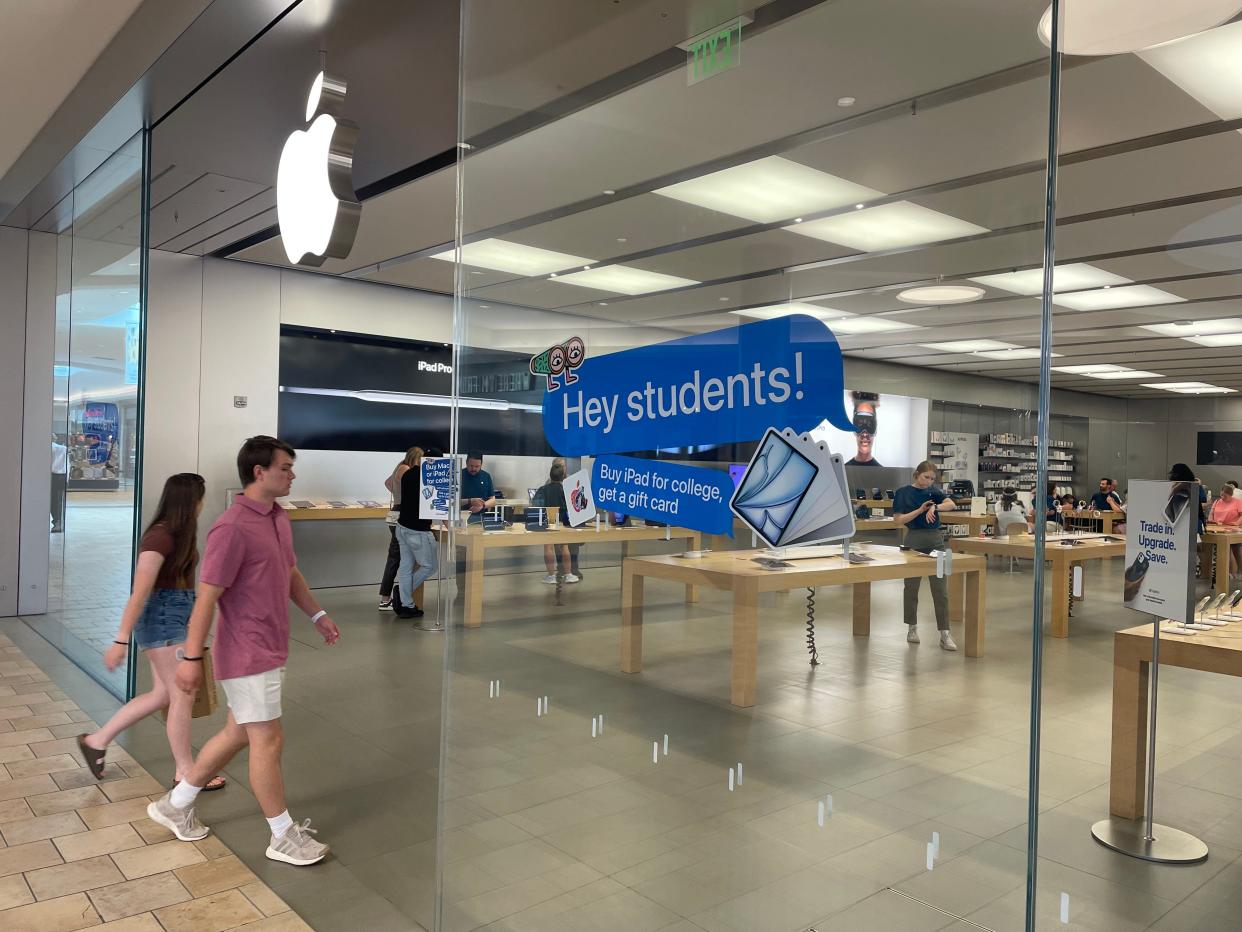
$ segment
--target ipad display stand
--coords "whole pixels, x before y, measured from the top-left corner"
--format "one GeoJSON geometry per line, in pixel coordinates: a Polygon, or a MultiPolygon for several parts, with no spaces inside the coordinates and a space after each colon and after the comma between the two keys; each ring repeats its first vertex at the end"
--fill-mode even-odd
{"type": "MultiPolygon", "coordinates": [[[[1201,862],[1209,856],[1206,844],[1192,834],[1154,822],[1154,800],[1160,633],[1161,618],[1153,615],[1152,652],[1148,693],[1148,718],[1145,817],[1140,821],[1117,818],[1110,818],[1098,821],[1092,826],[1092,835],[1101,844],[1120,853],[1149,862],[1171,864],[1188,864],[1201,862]]],[[[1200,616],[1207,604],[1206,600],[1199,604],[1200,616]]]]}

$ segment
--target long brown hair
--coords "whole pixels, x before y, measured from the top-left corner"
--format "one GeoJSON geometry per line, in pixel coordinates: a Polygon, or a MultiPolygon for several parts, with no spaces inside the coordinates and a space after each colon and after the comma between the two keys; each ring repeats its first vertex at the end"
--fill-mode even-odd
{"type": "Polygon", "coordinates": [[[424,455],[423,449],[417,446],[413,446],[408,449],[403,461],[403,465],[412,468],[420,462],[424,455]]]}
{"type": "Polygon", "coordinates": [[[191,584],[198,559],[197,539],[197,524],[198,506],[205,495],[206,485],[202,476],[192,473],[180,473],[169,477],[166,481],[155,515],[148,527],[148,533],[155,525],[162,525],[174,540],[173,552],[168,559],[168,567],[180,586],[191,584]]]}

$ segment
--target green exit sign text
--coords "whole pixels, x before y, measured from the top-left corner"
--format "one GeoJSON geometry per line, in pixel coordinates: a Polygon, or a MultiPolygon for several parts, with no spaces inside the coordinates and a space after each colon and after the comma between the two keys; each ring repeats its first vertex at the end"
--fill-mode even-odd
{"type": "Polygon", "coordinates": [[[739,17],[727,23],[694,37],[681,45],[687,51],[687,84],[693,85],[722,72],[737,67],[741,62],[742,27],[748,19],[739,17]]]}

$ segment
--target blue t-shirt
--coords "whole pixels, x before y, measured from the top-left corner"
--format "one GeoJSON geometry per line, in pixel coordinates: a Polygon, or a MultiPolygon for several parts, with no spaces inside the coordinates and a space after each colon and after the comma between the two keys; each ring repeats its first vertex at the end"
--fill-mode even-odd
{"type": "Polygon", "coordinates": [[[1091,497],[1091,505],[1094,510],[1103,511],[1112,511],[1110,502],[1117,500],[1115,494],[1111,492],[1097,492],[1091,497]]]}
{"type": "Polygon", "coordinates": [[[463,469],[461,474],[460,489],[460,495],[463,500],[478,498],[485,502],[495,494],[492,478],[488,472],[482,469],[475,475],[471,475],[467,470],[463,469]]]}
{"type": "MultiPolygon", "coordinates": [[[[908,485],[897,489],[893,499],[893,510],[895,514],[903,514],[918,510],[926,501],[933,501],[938,505],[947,499],[946,493],[938,487],[934,486],[924,489],[912,485],[908,485]]],[[[935,529],[940,527],[938,514],[933,523],[929,523],[925,514],[920,514],[909,522],[906,527],[910,529],[935,529]]]]}

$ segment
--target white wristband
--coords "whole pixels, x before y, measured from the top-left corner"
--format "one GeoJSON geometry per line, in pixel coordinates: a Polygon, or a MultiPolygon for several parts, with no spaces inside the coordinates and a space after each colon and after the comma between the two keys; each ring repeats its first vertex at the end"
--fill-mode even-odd
{"type": "Polygon", "coordinates": [[[321,610],[313,615],[310,620],[312,624],[316,623],[319,619],[327,615],[329,613],[325,610],[321,610]]]}

